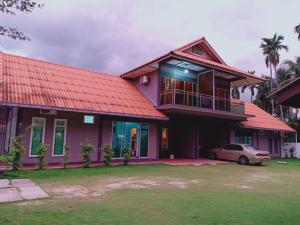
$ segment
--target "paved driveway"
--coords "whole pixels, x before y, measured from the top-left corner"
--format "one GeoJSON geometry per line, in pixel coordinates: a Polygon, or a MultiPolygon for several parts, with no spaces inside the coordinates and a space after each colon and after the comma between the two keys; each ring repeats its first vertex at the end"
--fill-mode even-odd
{"type": "Polygon", "coordinates": [[[31,200],[44,198],[48,198],[49,196],[46,192],[33,182],[29,179],[14,179],[10,180],[6,179],[0,179],[0,203],[27,200],[31,200]]]}

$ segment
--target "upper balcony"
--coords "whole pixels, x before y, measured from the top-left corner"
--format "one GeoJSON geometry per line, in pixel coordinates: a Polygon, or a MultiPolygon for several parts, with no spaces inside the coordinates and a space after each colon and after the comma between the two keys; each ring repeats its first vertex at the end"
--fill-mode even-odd
{"type": "Polygon", "coordinates": [[[170,63],[183,63],[173,59],[172,61],[160,65],[159,80],[159,104],[158,109],[167,113],[192,114],[202,116],[236,120],[244,120],[247,118],[242,104],[236,104],[236,102],[232,102],[230,98],[230,87],[231,77],[213,69],[205,68],[187,62],[183,65],[173,65],[170,63]]]}

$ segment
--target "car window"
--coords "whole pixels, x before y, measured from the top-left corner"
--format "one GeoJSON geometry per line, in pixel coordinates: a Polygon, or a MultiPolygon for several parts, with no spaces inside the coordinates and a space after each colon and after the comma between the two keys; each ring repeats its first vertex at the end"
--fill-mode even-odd
{"type": "Polygon", "coordinates": [[[231,144],[227,144],[229,145],[226,145],[222,148],[225,150],[233,150],[233,145],[231,144]]]}
{"type": "Polygon", "coordinates": [[[240,151],[244,150],[243,149],[241,145],[231,144],[227,144],[229,145],[226,145],[222,148],[225,150],[240,151]]]}
{"type": "Polygon", "coordinates": [[[243,149],[241,145],[234,145],[234,150],[238,151],[242,151],[243,149]]]}

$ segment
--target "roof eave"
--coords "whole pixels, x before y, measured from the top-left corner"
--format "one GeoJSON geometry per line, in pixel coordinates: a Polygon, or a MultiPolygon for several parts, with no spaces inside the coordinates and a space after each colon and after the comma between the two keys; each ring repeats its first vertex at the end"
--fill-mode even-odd
{"type": "Polygon", "coordinates": [[[166,121],[170,119],[166,116],[162,117],[155,116],[141,115],[132,114],[120,113],[108,112],[91,110],[83,109],[67,108],[61,107],[57,107],[41,105],[22,104],[18,103],[5,102],[1,102],[0,105],[3,106],[20,107],[24,108],[41,109],[53,110],[70,112],[85,113],[102,115],[109,116],[130,117],[128,118],[146,119],[153,120],[166,121]]]}

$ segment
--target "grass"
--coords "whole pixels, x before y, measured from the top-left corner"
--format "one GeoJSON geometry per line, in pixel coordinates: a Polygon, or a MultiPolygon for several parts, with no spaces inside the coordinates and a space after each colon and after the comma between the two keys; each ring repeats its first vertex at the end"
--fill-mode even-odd
{"type": "Polygon", "coordinates": [[[113,178],[124,179],[130,178],[139,179],[160,179],[161,185],[144,188],[122,188],[108,191],[103,195],[97,197],[93,196],[70,198],[58,198],[50,191],[52,198],[44,200],[15,203],[0,204],[0,225],[14,224],[18,225],[25,224],[31,225],[78,224],[130,224],[183,225],[187,224],[208,225],[261,225],[276,224],[295,225],[300,224],[300,160],[294,160],[279,160],[288,162],[284,164],[276,164],[278,160],[270,161],[264,166],[240,166],[236,164],[228,164],[213,166],[177,166],[155,165],[137,165],[94,168],[38,171],[26,171],[6,173],[5,178],[30,178],[47,190],[59,185],[68,186],[80,185],[82,187],[89,188],[101,186],[103,182],[113,178]],[[189,184],[184,188],[168,185],[165,181],[172,179],[189,184]]]}

